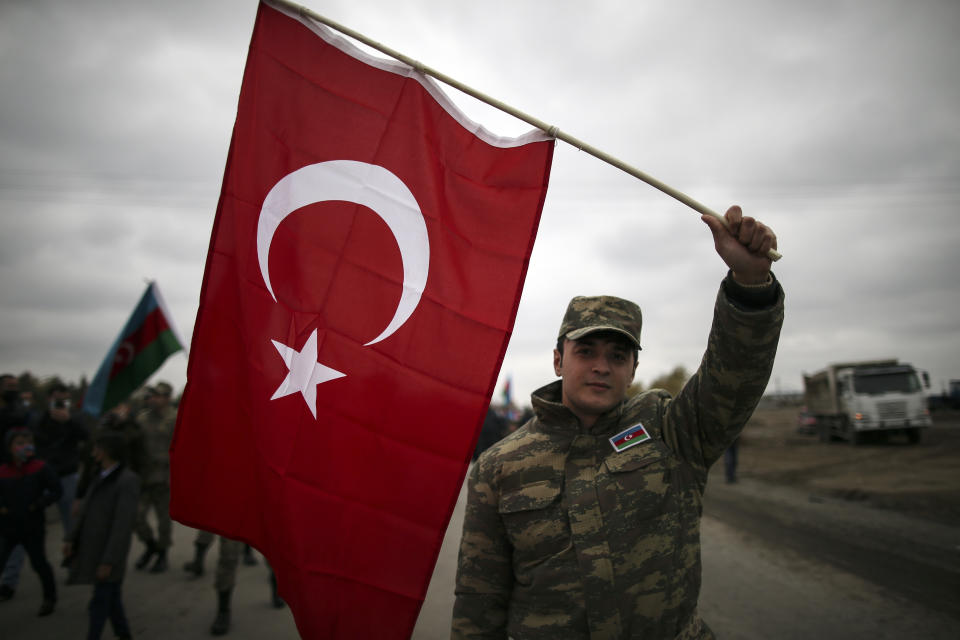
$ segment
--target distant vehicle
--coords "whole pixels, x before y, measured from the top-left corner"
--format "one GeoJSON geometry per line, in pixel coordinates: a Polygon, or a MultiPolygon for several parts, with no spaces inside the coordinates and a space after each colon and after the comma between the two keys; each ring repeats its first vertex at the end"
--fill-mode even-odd
{"type": "Polygon", "coordinates": [[[925,371],[921,377],[912,365],[900,363],[895,359],[832,364],[811,375],[804,374],[805,400],[809,412],[814,416],[821,442],[839,438],[847,440],[854,445],[860,444],[868,433],[890,434],[905,433],[911,443],[920,442],[921,430],[932,425],[924,389],[929,387],[929,378],[925,371]]]}
{"type": "Polygon", "coordinates": [[[799,415],[798,413],[797,430],[798,433],[810,435],[817,433],[817,423],[815,415],[808,410],[808,407],[802,406],[799,415]]]}
{"type": "Polygon", "coordinates": [[[947,409],[951,409],[955,410],[960,409],[960,380],[949,380],[949,388],[938,394],[932,394],[927,397],[928,406],[932,412],[947,409]]]}

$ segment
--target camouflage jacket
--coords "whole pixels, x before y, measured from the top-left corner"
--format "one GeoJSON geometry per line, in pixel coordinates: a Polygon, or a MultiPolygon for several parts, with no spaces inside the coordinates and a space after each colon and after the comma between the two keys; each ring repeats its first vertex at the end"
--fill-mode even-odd
{"type": "Polygon", "coordinates": [[[634,396],[600,418],[590,430],[583,430],[577,418],[560,403],[560,380],[533,393],[535,418],[481,455],[471,471],[457,579],[452,638],[539,639],[714,638],[696,612],[701,574],[699,524],[708,469],[740,432],[763,393],[771,371],[783,316],[783,295],[777,284],[777,303],[771,308],[747,311],[731,303],[722,289],[718,296],[708,347],[698,370],[674,400],[665,391],[653,390],[634,396]],[[610,439],[641,423],[650,439],[637,432],[639,443],[616,451],[610,439]]]}
{"type": "Polygon", "coordinates": [[[169,450],[175,427],[177,411],[175,407],[169,406],[158,412],[148,408],[141,411],[137,416],[136,421],[141,427],[144,454],[140,474],[143,485],[162,484],[169,484],[169,450]]]}

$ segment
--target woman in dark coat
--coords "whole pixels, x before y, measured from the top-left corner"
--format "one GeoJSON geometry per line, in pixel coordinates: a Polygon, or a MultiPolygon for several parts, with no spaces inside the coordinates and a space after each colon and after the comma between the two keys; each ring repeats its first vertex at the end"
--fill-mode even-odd
{"type": "Polygon", "coordinates": [[[86,493],[73,529],[67,537],[64,546],[64,554],[69,564],[68,584],[94,584],[93,595],[89,608],[90,619],[87,639],[92,640],[99,639],[108,617],[118,638],[130,638],[131,634],[122,603],[121,588],[136,519],[140,484],[139,478],[122,463],[125,457],[125,441],[120,434],[106,433],[99,436],[94,444],[93,455],[101,469],[86,493]]]}

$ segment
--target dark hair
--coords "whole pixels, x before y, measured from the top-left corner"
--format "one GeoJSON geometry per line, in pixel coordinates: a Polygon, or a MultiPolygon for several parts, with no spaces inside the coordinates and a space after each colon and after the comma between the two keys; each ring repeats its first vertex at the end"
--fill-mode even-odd
{"type": "Polygon", "coordinates": [[[69,393],[69,388],[62,383],[57,383],[52,385],[49,391],[50,394],[57,393],[69,393]]]}
{"type": "Polygon", "coordinates": [[[8,428],[4,436],[4,453],[8,452],[14,438],[19,437],[27,437],[32,440],[34,436],[32,430],[25,426],[15,426],[8,428]]]}
{"type": "Polygon", "coordinates": [[[117,433],[106,432],[97,436],[95,440],[95,446],[99,447],[110,459],[121,463],[125,462],[127,455],[127,444],[124,436],[117,433]]]}

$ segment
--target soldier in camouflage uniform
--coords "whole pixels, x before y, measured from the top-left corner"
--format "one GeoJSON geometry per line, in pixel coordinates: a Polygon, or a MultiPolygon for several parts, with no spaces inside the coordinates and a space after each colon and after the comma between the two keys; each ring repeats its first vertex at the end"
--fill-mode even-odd
{"type": "Polygon", "coordinates": [[[170,490],[169,473],[169,449],[176,422],[176,410],[170,403],[172,388],[168,383],[160,382],[148,390],[147,407],[138,414],[136,421],[140,424],[146,453],[141,474],[141,495],[136,528],[136,535],[147,547],[135,564],[137,569],[144,569],[155,556],[157,558],[149,571],[156,574],[168,569],[167,552],[172,543],[172,523],[169,513],[170,490]],[[147,519],[148,513],[152,508],[157,520],[157,536],[155,537],[147,519]]]}
{"type": "Polygon", "coordinates": [[[704,218],[713,233],[717,252],[730,268],[717,297],[707,349],[700,367],[676,398],[654,389],[624,400],[636,367],[642,318],[635,303],[610,296],[576,298],[570,303],[561,326],[554,364],[560,380],[533,392],[534,419],[481,455],[470,474],[453,615],[453,638],[512,638],[516,640],[587,638],[598,640],[635,638],[692,640],[714,638],[697,613],[701,571],[699,525],[707,472],[746,423],[766,387],[775,354],[783,313],[783,291],[771,274],[766,250],[777,245],[772,231],[733,207],[726,214],[730,231],[714,219],[704,218]]]}
{"type": "MultiPolygon", "coordinates": [[[[210,633],[215,636],[224,635],[229,631],[231,623],[230,608],[232,592],[235,585],[236,571],[243,547],[243,543],[219,535],[220,545],[214,586],[217,593],[217,613],[215,619],[210,628],[210,633]]],[[[214,534],[200,529],[197,535],[195,545],[198,552],[193,565],[183,567],[196,575],[202,575],[203,553],[213,544],[214,534]]]]}
{"type": "MultiPolygon", "coordinates": [[[[218,636],[227,634],[231,626],[231,598],[236,579],[236,570],[242,554],[246,555],[245,549],[250,549],[242,543],[219,535],[220,545],[214,586],[217,593],[217,613],[210,629],[211,635],[218,636]]],[[[216,535],[204,530],[198,530],[195,542],[195,558],[184,565],[184,570],[196,577],[201,577],[204,572],[203,564],[206,553],[213,543],[216,535]]],[[[272,603],[275,608],[280,608],[285,604],[279,597],[274,573],[271,568],[270,574],[272,603]]]]}

